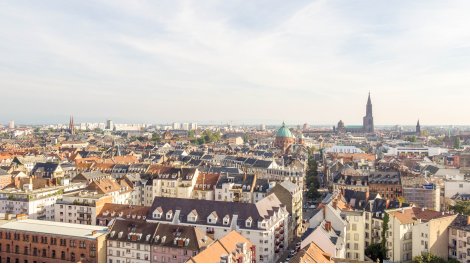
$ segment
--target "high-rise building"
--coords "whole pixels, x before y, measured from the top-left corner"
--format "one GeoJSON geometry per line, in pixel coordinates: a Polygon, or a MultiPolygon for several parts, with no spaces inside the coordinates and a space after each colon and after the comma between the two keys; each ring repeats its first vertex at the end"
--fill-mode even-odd
{"type": "Polygon", "coordinates": [[[14,129],[15,127],[15,123],[12,119],[12,121],[10,121],[8,126],[10,130],[11,129],[14,129]]]}
{"type": "Polygon", "coordinates": [[[372,110],[372,105],[370,96],[370,92],[369,91],[368,102],[367,100],[366,110],[366,114],[363,118],[363,131],[366,133],[373,133],[374,131],[374,124],[372,110]]]}
{"type": "Polygon", "coordinates": [[[189,130],[189,123],[183,123],[182,125],[182,129],[185,130],[189,130]]]}
{"type": "Polygon", "coordinates": [[[176,130],[180,129],[180,124],[176,122],[175,121],[172,125],[172,127],[175,131],[176,130]]]}
{"type": "Polygon", "coordinates": [[[190,125],[190,129],[193,130],[197,130],[198,126],[197,123],[191,123],[190,125]]]}
{"type": "Polygon", "coordinates": [[[112,120],[107,120],[106,123],[106,129],[110,130],[114,130],[114,124],[112,120]]]}

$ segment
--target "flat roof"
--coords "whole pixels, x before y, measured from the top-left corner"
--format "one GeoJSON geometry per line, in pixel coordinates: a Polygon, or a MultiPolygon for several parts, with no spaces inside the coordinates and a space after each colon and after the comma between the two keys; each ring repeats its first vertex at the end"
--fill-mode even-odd
{"type": "Polygon", "coordinates": [[[26,219],[28,220],[11,221],[0,226],[0,228],[21,231],[26,231],[40,233],[44,233],[48,234],[65,236],[76,237],[87,239],[94,239],[103,235],[106,235],[108,227],[98,226],[77,224],[38,220],[26,219]],[[96,230],[95,234],[91,233],[96,230]]]}

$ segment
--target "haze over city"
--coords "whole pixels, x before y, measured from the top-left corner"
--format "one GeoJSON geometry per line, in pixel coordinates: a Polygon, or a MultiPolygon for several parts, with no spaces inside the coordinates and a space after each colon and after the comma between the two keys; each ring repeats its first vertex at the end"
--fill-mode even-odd
{"type": "Polygon", "coordinates": [[[368,92],[371,91],[376,125],[415,124],[418,118],[426,125],[451,125],[468,124],[470,89],[469,60],[470,22],[468,1],[397,1],[390,5],[383,1],[270,1],[0,1],[0,50],[0,81],[2,104],[0,111],[0,124],[13,120],[20,124],[66,123],[71,114],[80,122],[105,121],[162,123],[171,121],[252,124],[260,123],[279,124],[284,120],[290,124],[336,124],[339,119],[350,125],[361,124],[368,92]]]}

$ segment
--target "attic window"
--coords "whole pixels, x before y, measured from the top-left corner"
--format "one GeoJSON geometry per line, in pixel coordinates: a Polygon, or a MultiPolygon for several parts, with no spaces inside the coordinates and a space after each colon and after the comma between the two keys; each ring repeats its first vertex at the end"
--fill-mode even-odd
{"type": "Polygon", "coordinates": [[[251,217],[247,219],[245,224],[247,228],[248,227],[251,227],[252,223],[252,221],[251,217]]]}
{"type": "Polygon", "coordinates": [[[170,210],[171,211],[167,212],[166,216],[166,220],[171,220],[172,216],[172,211],[170,210]]]}
{"type": "Polygon", "coordinates": [[[223,225],[228,225],[230,221],[230,217],[227,215],[226,215],[223,220],[223,225]]]}

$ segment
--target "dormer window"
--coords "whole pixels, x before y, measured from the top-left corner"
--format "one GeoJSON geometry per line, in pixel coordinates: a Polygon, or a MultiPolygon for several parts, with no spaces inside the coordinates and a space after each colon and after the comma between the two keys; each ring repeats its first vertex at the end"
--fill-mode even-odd
{"type": "Polygon", "coordinates": [[[171,210],[167,212],[166,215],[166,220],[171,220],[172,216],[172,210],[171,210]]]}
{"type": "Polygon", "coordinates": [[[209,224],[213,224],[217,223],[218,217],[217,213],[214,211],[208,216],[207,221],[209,224]]]}
{"type": "Polygon", "coordinates": [[[252,219],[250,216],[246,221],[245,223],[246,227],[251,227],[252,223],[252,219]]]}
{"type": "Polygon", "coordinates": [[[187,221],[190,222],[196,222],[197,220],[198,214],[196,210],[195,209],[193,210],[188,214],[187,221]]]}
{"type": "Polygon", "coordinates": [[[161,219],[162,213],[160,212],[154,212],[153,216],[154,218],[161,219]]]}
{"type": "Polygon", "coordinates": [[[230,221],[230,219],[229,215],[226,215],[223,219],[223,225],[228,225],[230,221]]]}

